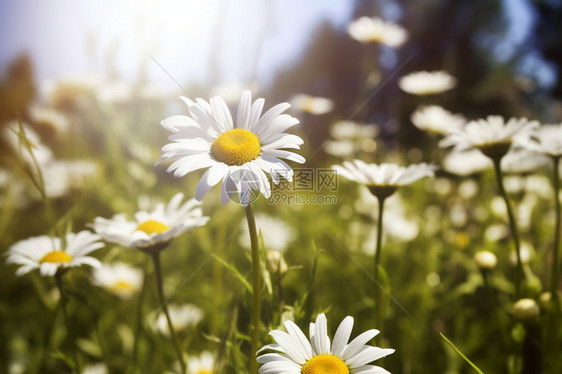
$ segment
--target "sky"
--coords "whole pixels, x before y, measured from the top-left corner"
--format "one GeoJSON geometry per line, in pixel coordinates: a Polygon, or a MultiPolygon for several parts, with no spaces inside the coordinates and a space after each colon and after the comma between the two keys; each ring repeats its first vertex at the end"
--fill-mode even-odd
{"type": "Polygon", "coordinates": [[[36,76],[40,81],[49,78],[80,75],[90,71],[131,81],[137,80],[140,71],[146,71],[151,83],[168,87],[176,85],[168,74],[182,84],[197,83],[223,84],[256,80],[268,83],[276,70],[296,59],[306,45],[310,33],[319,22],[327,20],[337,27],[345,27],[351,18],[350,0],[235,0],[54,0],[50,1],[16,0],[0,2],[0,71],[4,70],[8,63],[23,53],[31,54],[36,76]]]}

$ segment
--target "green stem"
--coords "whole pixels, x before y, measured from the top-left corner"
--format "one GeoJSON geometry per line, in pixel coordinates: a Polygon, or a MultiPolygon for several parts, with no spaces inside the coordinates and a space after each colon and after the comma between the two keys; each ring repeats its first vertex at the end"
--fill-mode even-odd
{"type": "Polygon", "coordinates": [[[557,307],[558,294],[557,296],[558,286],[559,258],[560,233],[561,219],[561,205],[559,195],[559,190],[560,186],[559,179],[559,163],[560,157],[553,157],[554,164],[553,181],[555,204],[555,209],[556,213],[554,238],[553,249],[553,254],[551,274],[550,287],[551,299],[557,307]]]}
{"type": "Polygon", "coordinates": [[[505,202],[506,206],[512,235],[516,253],[517,261],[517,265],[515,281],[516,291],[516,298],[518,299],[521,295],[521,282],[523,274],[523,268],[521,259],[520,246],[519,236],[515,216],[509,199],[504,186],[500,164],[502,159],[493,159],[496,178],[500,194],[501,194],[505,202]]]}
{"type": "Polygon", "coordinates": [[[560,369],[560,364],[558,359],[559,353],[559,343],[558,339],[559,329],[560,301],[558,296],[559,268],[559,255],[560,237],[561,215],[561,205],[559,195],[560,182],[559,181],[559,163],[560,157],[553,157],[554,170],[553,173],[553,181],[555,208],[556,213],[551,274],[549,289],[551,298],[547,310],[547,314],[545,324],[545,340],[544,361],[547,373],[557,373],[560,369]]]}
{"type": "Polygon", "coordinates": [[[137,355],[143,319],[143,313],[142,311],[143,303],[147,287],[146,285],[148,278],[147,274],[148,274],[147,268],[148,262],[146,262],[144,266],[144,273],[143,282],[137,305],[137,317],[134,336],[134,341],[131,356],[130,369],[131,367],[131,373],[135,373],[137,366],[137,355]]]}
{"type": "Polygon", "coordinates": [[[75,341],[73,331],[71,327],[70,320],[66,307],[66,295],[63,291],[62,278],[64,271],[57,270],[55,277],[56,282],[60,295],[60,299],[61,307],[67,330],[69,335],[73,341],[72,344],[73,347],[72,352],[75,369],[76,373],[80,373],[82,372],[77,350],[75,345],[75,341]]]}
{"type": "Polygon", "coordinates": [[[379,212],[377,226],[377,230],[376,247],[374,269],[374,276],[375,280],[379,282],[375,288],[375,301],[377,313],[376,314],[376,328],[382,331],[384,322],[384,297],[382,288],[382,283],[379,279],[379,268],[381,259],[382,245],[383,221],[383,216],[385,197],[379,197],[379,212]]]}
{"type": "Polygon", "coordinates": [[[158,295],[161,307],[165,315],[173,342],[177,357],[181,367],[182,374],[186,374],[186,365],[183,359],[182,351],[180,345],[179,341],[174,329],[168,310],[166,301],[164,297],[162,276],[160,260],[160,250],[156,250],[151,252],[152,258],[154,264],[156,279],[158,295]]]}
{"type": "Polygon", "coordinates": [[[258,240],[254,214],[251,204],[249,204],[245,209],[249,229],[251,245],[252,259],[253,292],[253,306],[251,332],[251,349],[249,359],[250,357],[250,374],[257,374],[258,368],[256,357],[256,353],[258,348],[259,340],[260,309],[261,305],[261,290],[260,267],[260,262],[258,240]]]}

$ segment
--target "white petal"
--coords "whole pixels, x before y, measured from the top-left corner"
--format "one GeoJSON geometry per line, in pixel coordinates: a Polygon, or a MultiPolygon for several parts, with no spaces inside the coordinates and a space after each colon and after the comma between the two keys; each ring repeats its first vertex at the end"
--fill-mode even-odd
{"type": "Polygon", "coordinates": [[[341,323],[338,328],[334,336],[332,347],[332,354],[338,357],[340,357],[344,349],[348,342],[353,326],[354,320],[351,316],[347,316],[341,323]]]}
{"type": "Polygon", "coordinates": [[[196,188],[195,195],[195,200],[201,201],[204,195],[225,176],[228,170],[228,165],[221,163],[217,163],[208,169],[202,177],[198,184],[196,188]]]}

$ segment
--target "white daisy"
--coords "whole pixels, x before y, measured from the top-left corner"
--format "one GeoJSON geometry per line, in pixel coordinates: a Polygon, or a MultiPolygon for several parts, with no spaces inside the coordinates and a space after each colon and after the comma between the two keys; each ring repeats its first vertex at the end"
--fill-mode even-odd
{"type": "Polygon", "coordinates": [[[291,105],[295,107],[296,110],[313,114],[318,115],[326,114],[332,110],[334,106],[333,101],[330,99],[322,97],[314,97],[309,95],[303,94],[296,94],[291,100],[291,105]]]}
{"type": "Polygon", "coordinates": [[[523,140],[522,145],[530,150],[554,157],[562,157],[562,124],[558,124],[556,125],[543,125],[539,127],[532,133],[530,138],[523,140]]]}
{"type": "Polygon", "coordinates": [[[410,184],[418,180],[428,176],[434,176],[435,166],[424,163],[404,167],[394,164],[385,163],[381,164],[368,164],[360,160],[354,160],[353,162],[345,161],[342,166],[337,165],[333,166],[337,173],[348,179],[367,186],[374,195],[380,198],[385,198],[391,195],[398,187],[410,184]]]}
{"type": "Polygon", "coordinates": [[[281,148],[299,149],[303,141],[300,137],[283,131],[299,123],[297,119],[283,112],[291,106],[287,103],[278,104],[261,116],[265,99],[258,99],[252,103],[251,91],[245,91],[241,96],[235,125],[228,108],[223,99],[217,96],[210,99],[210,103],[200,98],[194,102],[184,97],[180,98],[188,105],[190,116],[175,115],[162,120],[162,126],[174,133],[168,138],[173,142],[162,147],[163,154],[160,161],[178,159],[168,167],[167,172],[173,172],[175,177],[181,177],[195,170],[209,168],[198,183],[195,193],[195,198],[200,201],[210,188],[223,180],[222,186],[221,201],[224,206],[237,193],[243,206],[249,204],[252,190],[258,191],[268,198],[271,194],[271,186],[266,174],[270,175],[275,185],[280,182],[280,175],[292,182],[293,169],[279,158],[283,158],[303,164],[306,159],[295,153],[281,148]]]}
{"type": "Polygon", "coordinates": [[[44,235],[45,236],[32,237],[18,242],[11,246],[6,253],[7,258],[6,263],[22,265],[17,271],[16,275],[20,276],[38,268],[42,276],[53,276],[60,269],[65,269],[82,265],[89,265],[95,267],[102,265],[97,259],[86,255],[104,246],[99,236],[89,231],[83,231],[76,233],[70,233],[66,234],[64,242],[60,239],[44,235]]]}
{"type": "Polygon", "coordinates": [[[525,118],[516,119],[512,118],[505,122],[504,118],[500,116],[488,116],[487,119],[482,119],[475,121],[471,121],[461,128],[451,130],[450,134],[441,141],[439,145],[442,147],[454,146],[456,150],[462,151],[474,148],[478,149],[487,156],[493,159],[504,156],[510,148],[514,140],[520,141],[529,136],[532,129],[538,126],[538,122],[534,121],[529,121],[525,118]]]}
{"type": "Polygon", "coordinates": [[[202,215],[202,211],[199,207],[200,203],[191,198],[182,205],[183,194],[178,192],[170,201],[168,205],[160,203],[151,212],[143,211],[137,212],[132,221],[127,220],[124,214],[119,214],[110,219],[97,217],[91,226],[101,237],[107,241],[133,248],[146,248],[160,244],[164,245],[176,237],[193,227],[205,225],[209,218],[202,215]]]}
{"type": "Polygon", "coordinates": [[[197,357],[193,356],[188,359],[188,374],[211,374],[215,373],[215,365],[216,359],[215,355],[208,351],[204,351],[197,357]]]}
{"type": "MultiPolygon", "coordinates": [[[[178,332],[195,325],[201,321],[203,317],[203,311],[198,307],[192,304],[176,305],[170,304],[168,307],[170,317],[174,331],[178,332]]],[[[170,336],[169,326],[166,317],[163,312],[149,314],[147,318],[149,324],[153,330],[167,336],[170,336]]]]}
{"type": "Polygon", "coordinates": [[[141,287],[143,280],[143,272],[124,263],[115,263],[113,264],[104,264],[100,267],[95,269],[92,274],[92,281],[94,285],[101,287],[123,299],[127,299],[133,296],[141,287]]]}
{"type": "Polygon", "coordinates": [[[411,119],[412,123],[421,130],[439,134],[447,134],[451,129],[460,127],[465,124],[466,120],[462,115],[457,114],[453,114],[440,106],[434,105],[425,106],[418,109],[412,114],[411,119]]]}
{"type": "Polygon", "coordinates": [[[348,32],[352,38],[362,43],[368,43],[375,42],[384,44],[390,47],[400,47],[408,38],[408,33],[404,28],[397,24],[385,21],[377,17],[370,18],[368,17],[362,17],[350,23],[348,27],[348,32]]]}
{"type": "Polygon", "coordinates": [[[378,374],[389,373],[386,369],[368,363],[393,353],[395,349],[386,349],[366,345],[366,343],[378,334],[379,330],[371,329],[361,334],[348,344],[354,321],[352,317],[348,316],[340,324],[331,343],[327,333],[327,322],[324,314],[319,314],[315,323],[310,323],[310,341],[293,321],[285,321],[286,332],[278,330],[271,331],[270,334],[278,344],[265,345],[260,351],[267,350],[272,350],[277,352],[264,354],[256,358],[258,362],[264,364],[259,370],[259,374],[322,374],[326,373],[335,374],[378,374]]]}
{"type": "Polygon", "coordinates": [[[399,87],[404,91],[408,93],[421,96],[426,95],[437,94],[451,89],[456,86],[456,79],[445,71],[434,71],[432,72],[424,71],[414,72],[400,78],[398,82],[399,87]]]}

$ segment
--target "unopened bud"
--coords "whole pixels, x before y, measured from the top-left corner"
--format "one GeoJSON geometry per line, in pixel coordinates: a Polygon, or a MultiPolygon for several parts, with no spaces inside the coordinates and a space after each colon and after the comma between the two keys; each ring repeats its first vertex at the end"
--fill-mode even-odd
{"type": "Polygon", "coordinates": [[[539,307],[536,301],[528,298],[524,298],[517,301],[513,306],[513,313],[516,319],[523,321],[528,321],[534,319],[538,316],[540,312],[539,307]]]}
{"type": "Polygon", "coordinates": [[[275,273],[279,271],[282,275],[283,274],[287,272],[288,268],[287,264],[282,254],[282,251],[274,251],[272,250],[267,252],[267,258],[271,269],[273,273],[275,273]]]}
{"type": "Polygon", "coordinates": [[[489,270],[494,269],[497,263],[497,259],[495,254],[491,252],[486,250],[482,250],[475,253],[474,258],[474,260],[478,268],[482,270],[489,270]]]}

